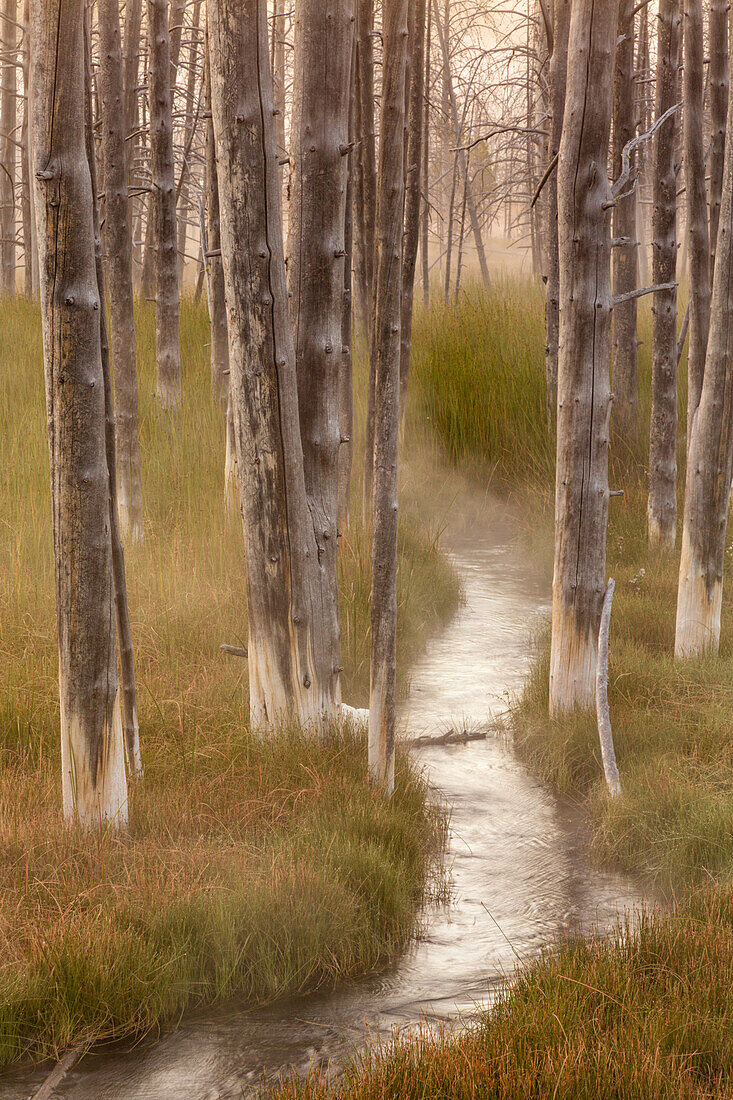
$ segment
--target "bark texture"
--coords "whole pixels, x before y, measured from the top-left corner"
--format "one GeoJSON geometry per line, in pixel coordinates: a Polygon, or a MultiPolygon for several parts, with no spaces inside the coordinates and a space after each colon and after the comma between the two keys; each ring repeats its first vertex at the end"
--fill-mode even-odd
{"type": "Polygon", "coordinates": [[[606,170],[610,125],[618,9],[617,1],[599,5],[592,0],[573,0],[569,38],[565,117],[558,164],[558,216],[560,268],[560,346],[558,384],[558,423],[552,633],[550,677],[550,709],[554,715],[594,706],[598,632],[605,587],[606,538],[608,514],[608,441],[611,400],[609,380],[611,310],[609,185],[606,170]]]}
{"type": "Polygon", "coordinates": [[[306,495],[299,423],[295,355],[289,313],[279,197],[278,167],[265,0],[209,0],[208,17],[213,112],[219,174],[222,245],[229,325],[231,395],[244,529],[249,620],[250,715],[255,726],[264,728],[290,716],[306,727],[318,726],[333,716],[338,700],[340,668],[331,666],[322,610],[329,603],[306,495]]]}
{"type": "Polygon", "coordinates": [[[405,143],[404,139],[408,17],[408,0],[385,0],[383,12],[384,57],[380,128],[379,217],[374,354],[376,362],[375,379],[375,411],[371,612],[371,662],[369,728],[369,769],[372,780],[390,796],[394,788],[394,750],[396,707],[397,530],[398,526],[397,473],[399,420],[400,354],[405,143]]]}
{"type": "MultiPolygon", "coordinates": [[[[613,419],[615,429],[623,440],[634,442],[638,436],[637,321],[637,300],[632,298],[617,304],[613,314],[613,347],[612,380],[614,399],[613,419]]],[[[622,172],[622,156],[624,148],[636,135],[636,122],[634,71],[635,63],[634,38],[635,0],[620,0],[618,34],[614,87],[613,146],[613,177],[618,178],[622,172]]],[[[613,286],[616,297],[635,291],[637,283],[636,189],[626,188],[631,193],[620,196],[614,209],[613,228],[614,237],[629,240],[613,249],[613,286]]]]}
{"type": "Polygon", "coordinates": [[[354,16],[352,0],[297,0],[295,7],[295,61],[291,131],[291,183],[288,268],[298,387],[298,405],[307,499],[321,579],[324,655],[333,669],[340,666],[340,635],[337,579],[340,425],[340,383],[342,344],[347,174],[351,66],[354,16]]]}
{"type": "Polygon", "coordinates": [[[733,101],[732,97],[728,109],[723,181],[714,275],[710,329],[701,397],[693,424],[688,456],[676,626],[675,653],[679,659],[717,653],[719,645],[725,541],[733,466],[733,101]]]}
{"type": "Polygon", "coordinates": [[[122,536],[133,543],[143,540],[143,516],[139,442],[136,343],[133,302],[132,259],[125,143],[125,118],[121,40],[117,0],[99,0],[98,6],[101,59],[100,80],[102,115],[102,153],[105,167],[107,268],[109,277],[111,348],[115,382],[114,390],[117,449],[117,483],[119,519],[122,536]]]}
{"type": "MultiPolygon", "coordinates": [[[[650,423],[648,530],[650,542],[672,548],[676,534],[676,489],[677,475],[676,452],[677,416],[677,289],[655,292],[653,311],[652,362],[652,403],[650,423]]],[[[675,169],[676,115],[672,115],[654,136],[653,157],[653,249],[652,281],[655,286],[675,282],[677,259],[676,215],[677,174],[675,169]]],[[[656,115],[660,117],[677,102],[680,31],[680,0],[661,0],[658,21],[656,115]]]]}
{"type": "MultiPolygon", "coordinates": [[[[709,266],[710,246],[708,233],[703,96],[704,88],[704,49],[702,0],[684,0],[684,141],[685,185],[689,246],[689,277],[690,311],[688,357],[688,392],[687,431],[688,447],[691,437],[693,420],[700,398],[710,322],[711,275],[709,266]]],[[[670,73],[662,72],[664,80],[675,79],[675,88],[670,87],[665,96],[671,106],[676,100],[676,65],[673,72],[670,58],[670,73]]],[[[674,164],[674,148],[668,154],[674,164]]],[[[674,9],[673,19],[678,19],[676,3],[674,9]]],[[[659,14],[667,9],[664,3],[659,14]]],[[[671,140],[674,145],[674,131],[671,140]]]]}
{"type": "Polygon", "coordinates": [[[105,423],[105,399],[101,352],[101,307],[96,271],[91,180],[85,142],[84,97],[84,0],[32,0],[35,178],[39,233],[40,265],[58,622],[63,801],[65,818],[97,830],[102,822],[122,828],[128,817],[122,722],[116,662],[116,641],[105,423]]]}
{"type": "Polygon", "coordinates": [[[209,310],[211,330],[211,355],[210,359],[212,395],[221,401],[227,401],[229,386],[229,355],[224,278],[221,250],[221,231],[219,205],[218,173],[213,121],[211,114],[211,87],[207,37],[205,72],[205,90],[207,119],[206,130],[206,237],[204,244],[204,261],[206,266],[209,310]]]}
{"type": "Polygon", "coordinates": [[[181,402],[181,371],[179,337],[179,317],[180,309],[177,258],[177,232],[171,97],[171,58],[167,2],[163,0],[147,0],[150,69],[149,76],[150,129],[154,245],[157,396],[163,408],[176,409],[181,402]]]}
{"type": "Polygon", "coordinates": [[[709,21],[710,54],[709,81],[711,132],[709,201],[710,273],[711,279],[714,271],[714,262],[722,192],[729,83],[728,31],[728,0],[710,0],[709,21]]]}
{"type": "Polygon", "coordinates": [[[4,0],[3,7],[2,46],[5,56],[2,69],[1,123],[2,141],[2,171],[0,175],[0,231],[2,238],[0,245],[0,270],[3,293],[15,294],[16,266],[16,246],[15,242],[16,228],[15,193],[17,158],[17,87],[16,50],[18,23],[17,0],[4,0]]]}
{"type": "MultiPolygon", "coordinates": [[[[545,319],[546,339],[545,362],[547,390],[547,407],[548,426],[554,425],[556,415],[559,341],[559,278],[557,174],[556,169],[547,185],[548,196],[547,277],[545,292],[545,319]]],[[[553,47],[550,60],[550,86],[551,126],[548,153],[550,161],[558,156],[563,126],[567,72],[568,40],[571,6],[571,0],[554,0],[553,47]]]]}

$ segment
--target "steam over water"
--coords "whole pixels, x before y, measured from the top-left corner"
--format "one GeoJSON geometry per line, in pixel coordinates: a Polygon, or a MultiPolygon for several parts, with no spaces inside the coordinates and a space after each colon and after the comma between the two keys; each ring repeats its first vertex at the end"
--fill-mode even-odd
{"type": "MultiPolygon", "coordinates": [[[[642,897],[627,880],[590,869],[584,853],[582,820],[529,776],[500,737],[490,735],[487,740],[455,745],[433,745],[413,750],[451,811],[452,830],[448,856],[453,886],[451,902],[426,913],[423,937],[392,970],[375,979],[326,995],[278,1004],[263,1011],[244,1011],[232,1006],[192,1016],[132,1050],[120,1046],[87,1055],[53,1095],[71,1100],[212,1100],[245,1096],[266,1075],[342,1059],[368,1035],[388,1036],[393,1029],[462,1019],[490,998],[500,979],[557,937],[577,928],[608,925],[617,913],[640,902],[642,897]]],[[[463,581],[465,604],[449,627],[436,639],[414,671],[410,695],[402,710],[408,735],[444,733],[449,729],[486,727],[506,706],[507,694],[519,691],[529,666],[532,633],[542,622],[550,606],[548,585],[517,538],[516,524],[506,509],[490,501],[451,521],[442,541],[463,581]]],[[[0,1085],[0,1100],[30,1095],[46,1073],[9,1075],[0,1085]]]]}

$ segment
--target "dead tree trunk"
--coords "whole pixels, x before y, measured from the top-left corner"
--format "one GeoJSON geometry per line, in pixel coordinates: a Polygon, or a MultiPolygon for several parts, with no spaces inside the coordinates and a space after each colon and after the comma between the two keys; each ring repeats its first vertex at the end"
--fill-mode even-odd
{"type": "MultiPolygon", "coordinates": [[[[615,307],[613,317],[613,344],[612,381],[614,396],[614,428],[625,441],[632,443],[638,438],[637,319],[637,299],[628,298],[615,307]]],[[[620,5],[614,88],[613,147],[613,177],[618,178],[622,172],[622,155],[625,147],[636,135],[636,123],[634,71],[635,62],[634,37],[635,0],[621,0],[620,5]]],[[[613,292],[618,297],[631,294],[637,287],[636,188],[628,188],[629,193],[619,197],[614,211],[613,234],[621,242],[613,250],[613,292]]]]}
{"type": "MultiPolygon", "coordinates": [[[[704,122],[704,60],[702,0],[684,0],[684,142],[685,188],[689,242],[689,276],[690,312],[688,355],[688,385],[687,440],[691,440],[693,419],[700,399],[710,321],[711,276],[709,267],[710,247],[707,209],[704,122]]],[[[675,100],[677,90],[675,86],[669,89],[670,106],[675,100]]]]}
{"type": "Polygon", "coordinates": [[[21,210],[24,263],[24,288],[26,297],[31,297],[38,291],[38,260],[35,209],[33,201],[33,185],[31,175],[32,153],[31,94],[30,79],[31,75],[30,54],[30,11],[29,0],[24,0],[23,17],[23,39],[21,61],[24,93],[23,102],[23,118],[21,136],[21,210]]]}
{"type": "Polygon", "coordinates": [[[16,132],[17,118],[17,76],[16,63],[18,18],[17,0],[4,0],[2,46],[5,56],[2,69],[1,123],[2,139],[2,170],[0,174],[0,232],[2,236],[0,247],[0,267],[2,290],[4,294],[14,294],[16,278],[16,219],[15,196],[18,136],[16,132]]]}
{"type": "Polygon", "coordinates": [[[374,113],[374,67],[373,46],[374,0],[357,0],[357,83],[359,110],[360,187],[361,193],[357,205],[363,213],[357,222],[363,281],[360,285],[360,311],[370,356],[365,435],[365,451],[363,497],[363,513],[366,522],[371,509],[374,450],[375,394],[376,381],[375,374],[376,361],[373,352],[375,294],[375,254],[377,205],[376,143],[374,113]]]}
{"type": "Polygon", "coordinates": [[[598,630],[605,588],[606,537],[608,514],[608,441],[611,404],[609,377],[612,302],[610,271],[610,191],[606,171],[610,126],[618,10],[617,0],[600,5],[591,0],[573,0],[569,37],[565,117],[558,164],[558,214],[560,270],[560,347],[558,381],[558,426],[552,632],[550,676],[550,710],[554,715],[594,706],[598,630]]]}
{"type": "Polygon", "coordinates": [[[91,181],[85,141],[84,94],[84,0],[32,0],[35,180],[39,226],[40,266],[59,642],[62,778],[65,818],[97,830],[102,822],[121,829],[127,822],[127,793],[120,700],[117,674],[114,594],[109,516],[109,483],[105,433],[105,402],[100,329],[101,307],[96,271],[91,181]]]}
{"type": "MultiPolygon", "coordinates": [[[[140,139],[138,132],[139,101],[138,96],[138,84],[140,65],[140,52],[142,17],[142,0],[127,0],[125,7],[124,50],[124,84],[125,138],[128,178],[128,192],[135,179],[134,170],[140,139]]],[[[142,227],[141,202],[131,202],[128,216],[132,239],[133,270],[140,277],[142,262],[142,227]]]]}
{"type": "Polygon", "coordinates": [[[205,69],[206,133],[206,162],[205,169],[206,191],[206,237],[204,252],[204,261],[206,266],[211,336],[211,353],[210,358],[212,395],[219,401],[226,402],[229,389],[229,355],[224,277],[221,253],[221,229],[219,205],[218,175],[213,120],[211,113],[211,91],[210,68],[207,33],[205,69]]]}
{"type": "Polygon", "coordinates": [[[105,167],[107,264],[109,283],[112,361],[114,365],[119,522],[123,538],[139,543],[143,538],[143,518],[139,439],[136,341],[133,303],[132,261],[125,142],[125,120],[120,26],[117,0],[98,0],[100,47],[103,63],[100,67],[102,114],[102,152],[105,167]]]}
{"type": "Polygon", "coordinates": [[[290,322],[279,200],[278,164],[269,55],[266,0],[208,0],[208,18],[213,112],[218,161],[223,257],[229,318],[230,380],[244,529],[249,619],[250,712],[253,725],[264,728],[290,716],[305,726],[318,726],[335,715],[339,704],[339,668],[333,666],[325,611],[330,600],[307,502],[300,435],[294,347],[290,322]]]}
{"type": "Polygon", "coordinates": [[[728,0],[710,0],[709,21],[710,54],[709,77],[711,128],[709,212],[710,261],[709,268],[711,280],[713,275],[722,190],[729,82],[728,31],[728,0]]]}
{"type": "Polygon", "coordinates": [[[180,310],[177,259],[176,203],[172,122],[170,45],[168,23],[167,0],[147,0],[150,68],[149,83],[151,165],[152,169],[152,201],[154,238],[157,396],[163,408],[176,409],[181,402],[181,372],[179,334],[179,314],[180,310]]]}
{"type": "MultiPolygon", "coordinates": [[[[674,546],[676,531],[676,505],[677,361],[677,299],[676,288],[655,292],[653,312],[652,379],[652,403],[650,427],[648,530],[650,542],[666,547],[674,546]]],[[[663,285],[675,282],[677,254],[675,144],[676,116],[672,115],[655,134],[653,152],[653,232],[654,242],[652,280],[654,285],[663,285]]],[[[658,119],[675,104],[677,95],[680,22],[679,0],[661,0],[658,27],[656,111],[658,119]]]]}
{"type": "Polygon", "coordinates": [[[340,377],[341,373],[347,174],[353,23],[353,0],[295,0],[295,60],[291,133],[291,188],[288,268],[298,388],[298,404],[307,500],[322,578],[324,637],[330,667],[340,667],[340,634],[337,578],[340,426],[340,377]]]}
{"type": "Polygon", "coordinates": [[[733,256],[733,100],[731,96],[728,107],[724,173],[714,274],[710,329],[700,402],[694,419],[688,456],[676,625],[675,654],[679,659],[717,653],[719,645],[725,542],[733,464],[733,256]]]}
{"type": "Polygon", "coordinates": [[[409,13],[410,26],[409,55],[408,107],[405,218],[402,300],[400,370],[400,413],[404,417],[410,368],[414,299],[414,287],[419,239],[422,189],[422,159],[426,16],[427,0],[413,0],[409,13]]]}
{"type": "MultiPolygon", "coordinates": [[[[545,362],[547,389],[547,412],[548,426],[554,426],[556,413],[559,345],[559,275],[557,174],[555,170],[548,184],[548,261],[545,297],[545,317],[546,343],[545,362]]],[[[554,0],[553,41],[550,63],[551,128],[548,155],[551,162],[558,156],[563,126],[567,72],[568,40],[571,6],[571,0],[554,0]]]]}
{"type": "Polygon", "coordinates": [[[430,269],[429,246],[430,202],[430,85],[431,61],[431,30],[432,26],[431,5],[426,2],[426,35],[424,77],[422,81],[424,85],[422,171],[421,253],[423,302],[426,310],[430,307],[430,269]]]}
{"type": "Polygon", "coordinates": [[[394,752],[396,709],[397,534],[398,530],[397,471],[398,458],[403,217],[405,188],[404,175],[405,78],[407,58],[408,0],[385,0],[383,11],[384,56],[380,127],[379,214],[374,355],[376,359],[376,404],[374,460],[371,613],[371,663],[369,729],[369,771],[374,782],[390,796],[394,788],[394,752]]]}
{"type": "Polygon", "coordinates": [[[199,117],[195,108],[195,99],[198,63],[199,32],[201,13],[201,0],[194,0],[189,31],[191,36],[188,54],[188,66],[184,110],[185,123],[184,127],[183,160],[177,191],[178,221],[178,238],[177,242],[179,287],[183,287],[185,269],[188,234],[188,217],[191,150],[199,117]]]}
{"type": "MultiPolygon", "coordinates": [[[[348,157],[344,237],[345,258],[342,303],[341,349],[339,375],[340,442],[338,463],[339,467],[339,507],[338,524],[340,537],[347,537],[350,521],[351,480],[353,460],[353,294],[354,194],[354,155],[348,157]]],[[[354,142],[354,95],[356,52],[356,38],[352,33],[352,52],[350,82],[351,91],[349,109],[349,146],[354,142]]]]}

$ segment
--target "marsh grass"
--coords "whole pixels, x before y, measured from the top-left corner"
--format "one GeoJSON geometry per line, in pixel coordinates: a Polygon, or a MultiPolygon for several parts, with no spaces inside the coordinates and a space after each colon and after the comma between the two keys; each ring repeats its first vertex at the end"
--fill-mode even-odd
{"type": "MultiPolygon", "coordinates": [[[[145,1031],[187,1007],[232,997],[258,1003],[366,972],[394,956],[414,931],[418,901],[438,870],[444,824],[428,801],[425,784],[400,754],[397,798],[389,806],[365,784],[366,746],[346,730],[317,745],[290,732],[265,740],[249,731],[246,664],[220,653],[221,643],[247,644],[243,549],[239,517],[225,515],[223,492],[223,415],[210,401],[206,312],[186,302],[182,311],[183,409],[175,419],[157,410],[153,396],[153,315],[147,306],[138,311],[145,544],[126,553],[137,666],[145,782],[130,790],[132,831],[122,839],[103,829],[89,836],[61,826],[57,667],[48,470],[38,306],[21,300],[3,304],[0,460],[0,1065],[27,1055],[50,1056],[77,1042],[145,1031]]],[[[418,507],[407,499],[400,543],[399,615],[400,659],[403,670],[457,603],[458,585],[418,507]]],[[[369,636],[367,545],[356,508],[340,561],[346,700],[362,706],[367,699],[369,636]]]]}

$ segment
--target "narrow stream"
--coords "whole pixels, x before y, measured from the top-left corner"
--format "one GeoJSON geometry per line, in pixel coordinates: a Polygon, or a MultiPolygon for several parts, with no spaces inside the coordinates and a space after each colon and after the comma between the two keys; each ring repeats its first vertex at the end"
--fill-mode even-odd
{"type": "MultiPolygon", "coordinates": [[[[232,1006],[185,1017],[180,1024],[132,1049],[120,1045],[87,1055],[53,1095],[71,1100],[227,1100],[249,1094],[263,1078],[316,1064],[338,1063],[367,1036],[388,1035],[395,1029],[460,1019],[491,998],[493,987],[521,961],[573,929],[608,926],[618,913],[641,902],[641,893],[624,878],[598,872],[587,865],[582,818],[532,779],[499,737],[457,745],[432,745],[414,750],[453,815],[449,853],[453,890],[450,903],[426,914],[424,933],[407,956],[388,973],[330,994],[281,1003],[264,1010],[246,1011],[232,1006]]],[[[428,652],[415,669],[402,717],[409,735],[444,733],[451,728],[482,727],[506,706],[507,695],[520,689],[531,655],[530,635],[549,610],[549,587],[518,540],[516,522],[503,506],[490,500],[451,522],[442,539],[462,579],[466,603],[449,627],[430,644],[428,652]]],[[[48,1070],[11,1075],[0,1083],[0,1100],[29,1096],[48,1070]]]]}

